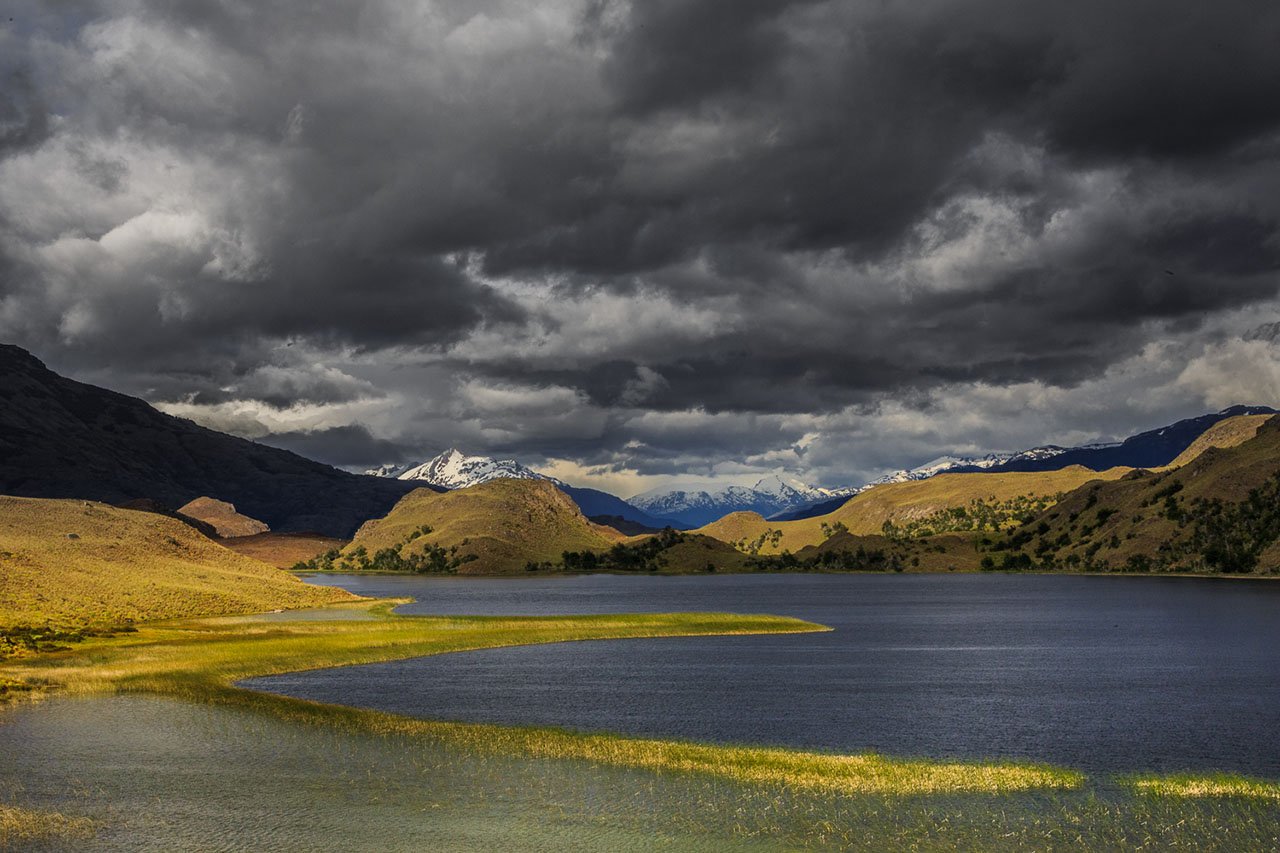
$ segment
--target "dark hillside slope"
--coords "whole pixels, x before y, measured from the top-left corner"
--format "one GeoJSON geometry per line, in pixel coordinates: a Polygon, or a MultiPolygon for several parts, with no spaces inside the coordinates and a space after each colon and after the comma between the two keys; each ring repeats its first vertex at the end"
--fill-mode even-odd
{"type": "Polygon", "coordinates": [[[20,347],[0,344],[0,494],[31,497],[91,499],[115,504],[150,498],[171,511],[202,495],[234,503],[239,510],[279,531],[310,530],[337,537],[349,537],[365,520],[385,514],[399,498],[419,484],[350,474],[290,453],[201,427],[187,420],[163,414],[142,400],[61,377],[20,347]]]}

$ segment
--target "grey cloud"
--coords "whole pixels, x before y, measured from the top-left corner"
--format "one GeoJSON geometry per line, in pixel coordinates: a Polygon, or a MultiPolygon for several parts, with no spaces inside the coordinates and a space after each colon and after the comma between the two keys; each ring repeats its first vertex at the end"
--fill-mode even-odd
{"type": "MultiPolygon", "coordinates": [[[[384,440],[413,452],[459,438],[494,449],[665,473],[792,446],[806,431],[801,421],[854,410],[874,415],[890,400],[924,411],[949,393],[1030,383],[1080,389],[1162,340],[1214,341],[1216,319],[1272,301],[1280,287],[1280,52],[1280,11],[1243,0],[1071,4],[1062,8],[1004,0],[861,4],[812,0],[369,3],[111,2],[24,6],[24,28],[4,33],[6,85],[0,91],[0,335],[33,348],[54,366],[156,399],[216,408],[243,399],[275,407],[411,400],[420,421],[396,426],[395,411],[358,429],[294,430],[318,455],[366,462],[384,440]],[[497,413],[466,398],[465,383],[548,392],[555,413],[497,413]],[[625,301],[614,338],[583,345],[583,314],[601,292],[625,301]],[[733,416],[683,432],[657,429],[641,415],[689,411],[733,416]],[[638,322],[659,298],[671,314],[717,314],[721,323],[638,322]],[[383,364],[358,382],[311,369],[355,360],[383,364]],[[456,382],[415,382],[414,364],[450,371],[456,382]]],[[[1166,402],[1126,416],[1134,426],[1191,404],[1170,384],[1166,402]]]]}

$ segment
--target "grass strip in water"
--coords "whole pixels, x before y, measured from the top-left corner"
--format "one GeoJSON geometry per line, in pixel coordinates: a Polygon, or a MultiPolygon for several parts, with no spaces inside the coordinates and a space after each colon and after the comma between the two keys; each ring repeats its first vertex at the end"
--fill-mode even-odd
{"type": "Polygon", "coordinates": [[[424,738],[474,751],[539,758],[580,760],[652,770],[698,773],[741,782],[779,784],[807,790],[898,795],[953,793],[999,794],[1040,789],[1074,789],[1083,786],[1086,777],[1069,769],[1015,762],[943,762],[893,759],[875,755],[837,755],[772,748],[725,746],[541,728],[436,722],[261,693],[233,686],[242,679],[302,670],[387,661],[458,651],[552,642],[650,637],[814,632],[829,629],[817,624],[777,616],[697,613],[530,617],[414,617],[390,615],[391,601],[353,605],[369,608],[370,620],[287,620],[238,617],[193,619],[142,626],[136,634],[97,639],[68,651],[11,661],[0,666],[0,681],[53,685],[72,693],[147,693],[245,707],[301,722],[335,725],[354,730],[424,738]]]}
{"type": "Polygon", "coordinates": [[[1154,774],[1125,777],[1121,782],[1139,793],[1168,797],[1191,798],[1237,797],[1280,801],[1280,783],[1231,774],[1198,775],[1194,774],[1154,774]]]}

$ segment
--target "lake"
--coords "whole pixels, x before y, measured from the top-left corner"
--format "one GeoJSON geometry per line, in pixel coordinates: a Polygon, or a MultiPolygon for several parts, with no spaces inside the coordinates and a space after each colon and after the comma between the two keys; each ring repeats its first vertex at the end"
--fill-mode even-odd
{"type": "Polygon", "coordinates": [[[667,577],[606,575],[505,579],[386,576],[313,577],[365,595],[415,597],[404,613],[461,614],[533,614],[658,611],[722,611],[790,615],[830,625],[833,632],[806,635],[605,641],[498,649],[257,679],[247,684],[260,690],[435,719],[545,725],[687,739],[937,758],[1026,758],[1103,772],[1147,770],[1224,770],[1280,777],[1280,585],[1263,581],[1022,575],[761,575],[667,577]]]}

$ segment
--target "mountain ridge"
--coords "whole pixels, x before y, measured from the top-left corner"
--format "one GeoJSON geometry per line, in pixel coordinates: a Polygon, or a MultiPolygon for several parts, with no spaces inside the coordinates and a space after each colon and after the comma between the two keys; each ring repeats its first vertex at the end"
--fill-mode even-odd
{"type": "Polygon", "coordinates": [[[385,513],[412,485],[348,473],[298,455],[202,427],[190,421],[160,412],[143,400],[60,376],[29,352],[14,345],[0,344],[0,494],[39,498],[76,498],[119,504],[140,499],[152,500],[170,511],[204,495],[228,502],[277,531],[313,531],[346,538],[367,518],[385,513]]]}

